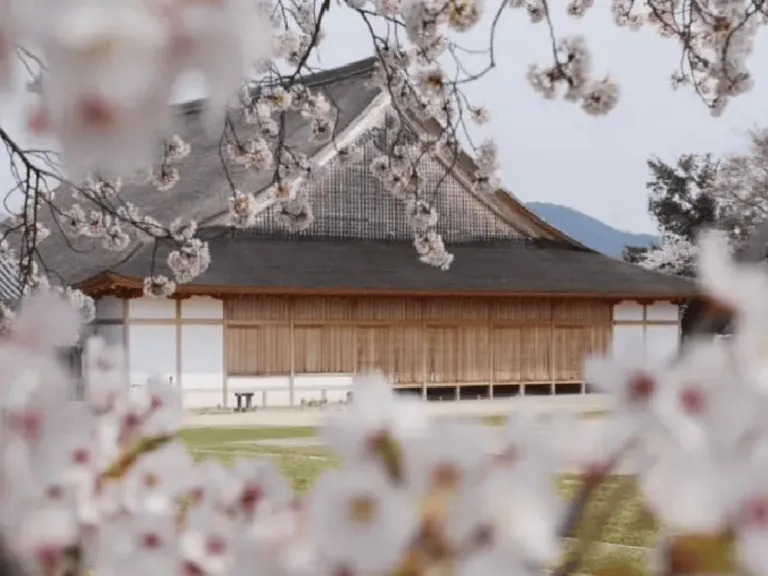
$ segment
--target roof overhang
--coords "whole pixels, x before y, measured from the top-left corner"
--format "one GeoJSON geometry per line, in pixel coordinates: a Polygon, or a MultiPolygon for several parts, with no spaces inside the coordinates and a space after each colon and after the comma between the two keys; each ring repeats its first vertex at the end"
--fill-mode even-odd
{"type": "MultiPolygon", "coordinates": [[[[339,286],[310,288],[302,287],[213,285],[194,284],[183,284],[176,287],[174,298],[187,298],[193,296],[208,296],[218,298],[231,298],[254,295],[291,296],[368,296],[391,297],[454,297],[497,298],[501,297],[609,300],[616,302],[632,300],[647,303],[655,301],[665,301],[680,303],[692,299],[704,299],[703,295],[694,291],[662,294],[640,293],[559,292],[555,291],[541,292],[506,290],[459,290],[360,288],[339,286]]],[[[143,280],[106,271],[74,286],[92,297],[112,295],[124,298],[135,298],[143,296],[143,280]]]]}

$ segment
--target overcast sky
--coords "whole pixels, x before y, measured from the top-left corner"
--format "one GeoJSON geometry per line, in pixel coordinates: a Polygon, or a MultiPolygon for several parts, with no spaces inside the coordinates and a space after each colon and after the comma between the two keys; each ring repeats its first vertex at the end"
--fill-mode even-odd
{"type": "MultiPolygon", "coordinates": [[[[607,117],[595,118],[585,115],[578,106],[560,101],[545,101],[528,86],[524,78],[530,62],[548,63],[550,46],[545,24],[531,25],[524,11],[506,11],[496,37],[497,68],[466,90],[475,105],[484,105],[491,111],[491,121],[477,136],[492,135],[500,145],[503,185],[524,201],[545,201],[571,206],[618,228],[636,232],[653,232],[655,228],[646,211],[647,158],[654,154],[672,162],[680,153],[725,153],[743,148],[745,131],[763,122],[768,96],[768,72],[757,76],[754,91],[735,100],[721,118],[712,119],[703,104],[688,90],[673,92],[668,81],[678,56],[675,44],[646,31],[633,33],[613,26],[606,1],[578,23],[559,13],[554,15],[558,35],[578,33],[586,35],[593,52],[595,72],[612,74],[621,84],[622,97],[617,109],[607,117]]],[[[372,55],[371,39],[357,15],[334,4],[326,27],[327,37],[319,51],[319,62],[326,69],[372,55]]],[[[0,104],[0,119],[7,130],[19,133],[21,103],[7,101],[0,104]]],[[[487,44],[490,11],[482,25],[461,40],[465,46],[479,48],[487,44]]],[[[758,70],[757,61],[768,61],[768,45],[764,31],[750,64],[753,72],[758,70]]],[[[5,161],[0,162],[0,185],[4,191],[11,185],[5,161]]]]}

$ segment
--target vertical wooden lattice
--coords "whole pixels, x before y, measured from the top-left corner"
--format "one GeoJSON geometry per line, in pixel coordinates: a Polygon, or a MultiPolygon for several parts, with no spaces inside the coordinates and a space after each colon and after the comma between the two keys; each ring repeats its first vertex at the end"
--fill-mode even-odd
{"type": "Polygon", "coordinates": [[[346,298],[300,297],[293,298],[255,297],[228,301],[225,307],[227,326],[227,368],[230,375],[286,375],[293,371],[298,374],[348,373],[378,370],[401,386],[450,386],[459,384],[579,382],[584,356],[607,349],[611,336],[611,307],[609,303],[572,300],[557,303],[546,299],[376,298],[372,297],[346,298]]]}

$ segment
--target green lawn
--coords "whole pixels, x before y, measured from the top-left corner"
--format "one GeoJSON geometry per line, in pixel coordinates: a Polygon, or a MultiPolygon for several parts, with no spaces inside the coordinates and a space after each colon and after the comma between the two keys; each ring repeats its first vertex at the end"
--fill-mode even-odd
{"type": "MultiPolygon", "coordinates": [[[[658,532],[658,525],[644,513],[633,478],[629,476],[611,476],[594,494],[587,508],[585,517],[579,529],[579,534],[583,535],[592,528],[591,535],[595,540],[603,543],[635,547],[614,549],[598,548],[590,551],[578,572],[582,574],[613,574],[616,562],[623,563],[622,576],[644,575],[645,553],[643,549],[652,546],[658,532]]],[[[292,447],[260,445],[256,441],[289,438],[314,438],[317,429],[309,427],[260,427],[262,428],[188,429],[181,432],[181,436],[198,458],[213,457],[228,461],[238,456],[256,456],[275,458],[279,468],[292,482],[295,489],[300,492],[306,491],[325,469],[336,464],[337,460],[331,452],[320,446],[300,446],[292,447]]],[[[558,481],[558,488],[563,498],[570,499],[580,490],[581,479],[573,474],[563,474],[558,481]]],[[[490,425],[500,425],[503,419],[485,419],[490,425]]]]}
{"type": "MultiPolygon", "coordinates": [[[[322,446],[307,446],[287,447],[256,444],[258,440],[286,438],[313,438],[317,430],[307,427],[263,427],[265,428],[191,429],[182,431],[181,435],[198,458],[215,457],[227,461],[237,456],[263,456],[275,458],[280,468],[293,482],[295,489],[302,491],[312,484],[322,471],[337,462],[333,454],[322,446]]],[[[602,526],[598,539],[603,542],[644,547],[651,545],[658,528],[643,512],[639,497],[632,476],[612,476],[595,492],[587,511],[587,523],[593,523],[609,504],[612,512],[607,520],[599,520],[602,526]]],[[[559,489],[564,498],[572,498],[580,489],[580,479],[574,474],[563,474],[559,481],[559,489]]]]}
{"type": "Polygon", "coordinates": [[[313,427],[262,427],[240,428],[205,428],[191,428],[180,431],[180,437],[193,447],[251,440],[260,440],[294,438],[309,438],[317,435],[317,429],[313,427]]]}

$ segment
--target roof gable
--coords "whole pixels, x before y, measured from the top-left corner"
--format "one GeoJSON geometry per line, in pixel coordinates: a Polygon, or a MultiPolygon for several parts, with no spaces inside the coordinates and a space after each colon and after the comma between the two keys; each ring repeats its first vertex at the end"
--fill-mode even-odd
{"type": "MultiPolygon", "coordinates": [[[[219,140],[210,138],[205,132],[202,122],[203,102],[197,101],[177,106],[176,131],[191,147],[190,155],[176,165],[180,173],[178,185],[166,192],[161,192],[151,185],[124,185],[114,206],[129,202],[139,207],[142,214],[150,215],[165,224],[177,218],[187,221],[194,220],[201,226],[227,218],[232,193],[228,177],[236,188],[245,192],[257,192],[268,187],[272,180],[273,173],[259,173],[228,163],[224,170],[219,140]]],[[[60,225],[55,222],[52,208],[50,212],[41,211],[39,217],[52,231],[52,235],[40,244],[38,250],[40,260],[54,280],[67,284],[75,283],[117,265],[127,257],[125,252],[117,253],[102,249],[100,241],[82,237],[65,237],[60,225]]],[[[322,91],[337,112],[335,128],[337,136],[348,129],[372,104],[381,91],[368,83],[376,58],[369,58],[337,69],[304,77],[301,82],[309,88],[322,91]]],[[[296,113],[286,113],[284,121],[284,142],[293,150],[311,157],[334,147],[311,144],[309,123],[296,113]]],[[[258,128],[235,120],[241,117],[240,113],[231,113],[239,139],[257,136],[258,128]]],[[[56,200],[57,211],[63,211],[76,202],[70,190],[58,189],[56,200]]],[[[80,201],[86,210],[96,208],[93,203],[80,201]]],[[[134,241],[130,249],[139,249],[138,241],[134,241]]]]}
{"type": "MultiPolygon", "coordinates": [[[[308,187],[315,222],[298,237],[341,238],[364,240],[411,241],[413,236],[403,202],[392,196],[371,173],[371,161],[383,152],[375,146],[371,128],[381,121],[389,104],[389,94],[368,82],[378,60],[374,57],[302,79],[306,86],[322,91],[337,111],[336,138],[329,146],[311,145],[309,123],[294,112],[285,115],[285,141],[291,148],[322,163],[332,162],[339,148],[358,139],[364,150],[364,158],[351,166],[334,165],[323,178],[308,187]]],[[[153,186],[125,185],[113,205],[129,202],[139,207],[142,212],[164,223],[180,218],[184,221],[195,220],[202,226],[227,224],[231,193],[229,178],[237,189],[247,192],[264,191],[271,181],[272,173],[259,173],[227,163],[225,170],[220,153],[220,142],[205,135],[201,120],[202,102],[193,102],[177,107],[178,134],[191,146],[191,154],[177,165],[181,178],[176,187],[166,192],[157,191],[153,186]]],[[[476,166],[466,153],[460,150],[457,160],[450,164],[441,159],[426,159],[423,173],[427,182],[427,201],[433,203],[439,215],[437,230],[449,246],[459,243],[516,238],[546,238],[580,250],[585,248],[540,219],[504,191],[483,195],[472,192],[471,183],[476,166]]],[[[72,284],[117,267],[143,249],[135,239],[128,253],[113,253],[102,248],[100,241],[83,237],[67,238],[51,213],[40,217],[52,231],[51,236],[40,244],[38,251],[42,265],[57,282],[72,284]]],[[[244,234],[285,236],[285,229],[276,206],[263,211],[253,230],[244,234]]],[[[401,114],[411,132],[439,135],[443,130],[437,122],[401,114]]],[[[238,121],[239,113],[232,113],[232,117],[239,139],[256,136],[257,128],[238,121]]],[[[75,201],[68,190],[58,190],[57,209],[64,210],[75,201]]],[[[83,201],[85,210],[93,208],[83,201]]]]}
{"type": "MultiPolygon", "coordinates": [[[[374,160],[386,154],[386,148],[379,144],[377,134],[369,130],[357,143],[361,157],[352,164],[331,163],[325,175],[308,185],[308,194],[314,220],[306,229],[295,233],[298,237],[331,238],[345,238],[363,240],[392,240],[413,241],[414,233],[407,214],[406,203],[392,194],[388,188],[373,175],[371,167],[374,160]]],[[[458,176],[433,157],[424,157],[420,163],[419,174],[424,180],[424,200],[433,206],[438,214],[436,230],[447,244],[526,236],[525,232],[514,225],[511,220],[467,189],[458,176]]],[[[241,234],[271,235],[282,236],[285,231],[278,206],[272,206],[261,214],[253,227],[241,234]]],[[[222,218],[214,224],[226,225],[226,218],[222,218]]]]}

